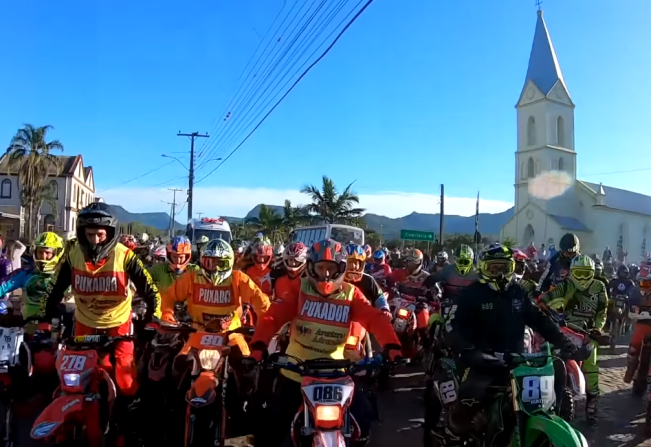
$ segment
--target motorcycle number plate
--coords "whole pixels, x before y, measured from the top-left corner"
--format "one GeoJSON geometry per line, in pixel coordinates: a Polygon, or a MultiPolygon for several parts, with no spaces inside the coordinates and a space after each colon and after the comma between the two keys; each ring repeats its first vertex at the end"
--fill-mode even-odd
{"type": "Polygon", "coordinates": [[[210,347],[218,347],[223,346],[224,342],[224,337],[219,335],[210,334],[206,334],[201,336],[200,344],[201,346],[210,347]]]}
{"type": "Polygon", "coordinates": [[[20,347],[23,341],[23,330],[19,328],[0,328],[0,363],[6,363],[13,366],[18,363],[18,356],[20,347]]]}
{"type": "Polygon", "coordinates": [[[455,386],[454,381],[450,380],[451,381],[439,382],[437,384],[441,401],[444,404],[448,404],[453,402],[457,400],[457,395],[455,386]]]}
{"type": "Polygon", "coordinates": [[[396,318],[394,321],[394,330],[397,332],[401,332],[405,330],[407,326],[407,321],[401,318],[396,318]]]}

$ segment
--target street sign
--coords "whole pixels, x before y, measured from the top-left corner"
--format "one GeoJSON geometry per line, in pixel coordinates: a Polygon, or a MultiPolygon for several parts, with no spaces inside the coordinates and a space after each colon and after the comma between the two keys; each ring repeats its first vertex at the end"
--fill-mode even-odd
{"type": "Polygon", "coordinates": [[[423,241],[434,242],[435,238],[433,232],[429,232],[410,230],[400,230],[400,240],[423,241]]]}

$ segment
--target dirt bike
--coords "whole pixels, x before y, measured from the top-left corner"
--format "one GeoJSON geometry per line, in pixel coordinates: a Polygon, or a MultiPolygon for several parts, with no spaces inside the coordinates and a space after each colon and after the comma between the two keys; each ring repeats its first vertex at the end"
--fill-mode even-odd
{"type": "Polygon", "coordinates": [[[628,295],[617,294],[613,301],[613,307],[609,309],[607,321],[608,321],[610,329],[610,334],[609,347],[615,350],[617,338],[623,335],[626,329],[626,322],[628,313],[627,309],[628,295]]]}
{"type": "MultiPolygon", "coordinates": [[[[488,390],[492,402],[476,416],[473,422],[473,428],[470,433],[464,433],[463,441],[469,445],[482,446],[503,445],[507,443],[524,447],[538,446],[587,447],[587,441],[583,435],[554,413],[555,396],[553,356],[549,344],[544,344],[542,352],[518,354],[495,354],[510,370],[510,380],[507,386],[490,386],[488,390]],[[505,432],[505,421],[513,420],[515,424],[511,433],[505,432]],[[515,418],[511,417],[514,412],[515,418]]],[[[435,441],[432,445],[445,445],[447,434],[437,431],[438,437],[431,437],[435,441]]]]}
{"type": "Polygon", "coordinates": [[[396,289],[394,297],[390,305],[393,310],[393,327],[403,347],[403,355],[407,358],[414,360],[419,360],[425,347],[429,344],[429,324],[430,313],[438,312],[440,305],[436,302],[429,302],[427,297],[415,297],[400,293],[396,289]]]}
{"type": "MultiPolygon", "coordinates": [[[[638,362],[633,381],[632,391],[635,396],[642,396],[647,391],[651,397],[651,384],[648,384],[649,380],[649,369],[651,366],[651,335],[644,338],[638,358],[638,362]]],[[[651,314],[645,310],[639,313],[629,312],[629,319],[636,324],[646,324],[651,325],[651,314]]]]}
{"type": "Polygon", "coordinates": [[[69,442],[85,445],[101,445],[107,432],[113,443],[123,442],[123,437],[115,427],[114,406],[117,395],[116,385],[104,366],[100,364],[100,358],[112,348],[117,341],[132,341],[137,338],[130,335],[113,337],[104,335],[73,336],[64,340],[57,357],[56,366],[60,380],[60,385],[53,395],[54,401],[47,406],[35,421],[31,431],[31,438],[39,440],[53,439],[58,443],[69,442]]]}
{"type": "Polygon", "coordinates": [[[352,377],[363,371],[376,370],[386,363],[382,356],[362,360],[358,364],[349,360],[319,359],[303,361],[291,355],[270,357],[268,364],[277,369],[284,369],[303,376],[302,384],[303,402],[292,422],[290,435],[294,447],[301,447],[308,443],[315,447],[349,447],[353,441],[359,437],[359,428],[355,419],[349,411],[356,385],[352,377]]]}
{"type": "MultiPolygon", "coordinates": [[[[459,380],[457,368],[455,362],[451,357],[442,340],[442,334],[435,329],[433,331],[439,335],[433,338],[435,341],[430,348],[432,359],[426,369],[426,383],[424,400],[425,404],[424,433],[424,446],[438,445],[437,430],[442,431],[448,415],[452,408],[456,404],[459,385],[459,380]]],[[[533,335],[531,328],[525,328],[524,337],[525,353],[533,353],[532,343],[533,335]]]]}
{"type": "Polygon", "coordinates": [[[229,360],[233,346],[238,344],[238,337],[244,342],[244,336],[249,337],[253,334],[253,328],[243,327],[232,331],[212,330],[207,325],[202,331],[189,328],[190,334],[188,340],[177,357],[187,359],[188,365],[180,381],[183,385],[186,377],[191,379],[191,385],[185,396],[187,404],[185,422],[185,447],[224,446],[226,438],[240,435],[233,424],[232,428],[227,422],[234,420],[240,424],[242,416],[232,414],[236,407],[230,405],[231,395],[227,392],[231,385],[235,385],[234,392],[239,393],[237,377],[229,360]]]}

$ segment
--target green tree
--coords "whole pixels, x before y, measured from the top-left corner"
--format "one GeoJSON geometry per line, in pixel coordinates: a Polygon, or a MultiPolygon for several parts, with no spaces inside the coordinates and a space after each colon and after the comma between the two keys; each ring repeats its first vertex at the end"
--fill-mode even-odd
{"type": "Polygon", "coordinates": [[[287,232],[299,227],[307,221],[306,216],[304,210],[300,207],[296,207],[292,206],[291,201],[286,199],[284,204],[283,211],[283,215],[281,219],[282,224],[287,232]]]}
{"type": "Polygon", "coordinates": [[[64,151],[63,144],[58,140],[47,141],[47,133],[54,128],[49,125],[37,127],[26,123],[11,140],[7,151],[8,157],[8,174],[13,168],[17,169],[18,177],[20,184],[21,204],[25,209],[27,216],[25,238],[29,241],[33,240],[38,230],[38,213],[44,200],[47,200],[49,187],[47,187],[48,177],[52,175],[57,176],[61,173],[62,167],[61,160],[50,153],[56,150],[64,151]]]}
{"type": "Polygon", "coordinates": [[[284,231],[283,230],[283,218],[272,208],[266,205],[261,204],[258,217],[253,217],[246,219],[246,223],[255,227],[260,231],[264,232],[274,242],[278,242],[282,240],[284,231]]]}
{"type": "Polygon", "coordinates": [[[506,247],[511,248],[517,246],[517,241],[514,240],[514,239],[507,237],[503,239],[502,238],[501,244],[506,247]]]}
{"type": "Polygon", "coordinates": [[[316,216],[323,222],[348,224],[353,222],[360,217],[365,210],[361,208],[356,208],[355,205],[360,203],[358,195],[351,190],[353,183],[349,184],[340,195],[334,183],[331,179],[324,175],[322,178],[322,184],[320,190],[317,186],[311,185],[307,185],[302,188],[301,192],[309,196],[312,202],[303,208],[311,215],[316,216]]]}

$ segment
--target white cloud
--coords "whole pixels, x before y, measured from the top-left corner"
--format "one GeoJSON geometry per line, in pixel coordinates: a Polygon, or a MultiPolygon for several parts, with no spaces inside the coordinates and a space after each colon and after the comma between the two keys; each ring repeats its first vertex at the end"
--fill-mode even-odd
{"type": "MultiPolygon", "coordinates": [[[[194,192],[194,212],[201,212],[208,216],[229,216],[242,217],[256,205],[262,203],[276,205],[283,205],[285,199],[289,199],[295,205],[308,203],[307,197],[296,190],[279,190],[263,188],[244,188],[210,187],[208,188],[196,188],[194,192]]],[[[365,208],[368,212],[394,218],[405,216],[413,212],[424,213],[437,213],[439,209],[438,196],[418,193],[390,192],[380,192],[373,194],[360,194],[360,207],[365,208]]],[[[161,202],[171,202],[171,193],[165,188],[118,188],[96,193],[108,203],[121,205],[130,212],[149,212],[168,211],[168,206],[161,202]]],[[[467,198],[445,197],[445,214],[468,216],[475,214],[476,198],[467,198]]],[[[512,203],[494,200],[480,199],[480,213],[498,213],[512,207],[512,203]]],[[[177,193],[177,203],[184,203],[186,198],[184,193],[177,193]]],[[[184,208],[177,219],[182,222],[187,212],[184,208]]]]}

